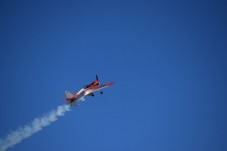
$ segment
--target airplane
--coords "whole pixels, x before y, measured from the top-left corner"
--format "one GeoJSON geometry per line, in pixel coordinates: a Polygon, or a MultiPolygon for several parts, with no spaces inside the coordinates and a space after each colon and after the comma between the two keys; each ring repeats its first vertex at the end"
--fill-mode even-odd
{"type": "MultiPolygon", "coordinates": [[[[90,84],[85,86],[79,91],[76,93],[70,93],[69,91],[65,91],[67,103],[71,105],[71,106],[76,105],[74,106],[79,106],[79,104],[77,103],[79,100],[84,101],[84,97],[86,96],[90,96],[94,97],[94,92],[98,91],[110,86],[114,83],[112,82],[105,84],[100,85],[100,83],[98,79],[98,77],[96,74],[96,80],[90,84]]],[[[100,94],[104,94],[102,93],[104,92],[100,91],[100,94]]]]}

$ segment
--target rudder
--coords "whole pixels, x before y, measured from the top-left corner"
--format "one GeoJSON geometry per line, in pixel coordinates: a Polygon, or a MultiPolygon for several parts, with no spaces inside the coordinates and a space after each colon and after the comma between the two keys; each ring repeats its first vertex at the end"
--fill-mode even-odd
{"type": "Polygon", "coordinates": [[[72,98],[73,96],[73,94],[66,90],[65,93],[67,98],[72,98]]]}

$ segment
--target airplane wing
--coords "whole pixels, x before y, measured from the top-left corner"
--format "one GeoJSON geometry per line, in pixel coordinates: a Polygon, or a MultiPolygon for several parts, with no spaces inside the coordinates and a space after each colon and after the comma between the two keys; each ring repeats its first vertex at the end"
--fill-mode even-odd
{"type": "Polygon", "coordinates": [[[110,82],[110,83],[102,85],[97,86],[93,86],[92,88],[93,92],[103,89],[112,85],[113,83],[114,82],[110,82]]]}

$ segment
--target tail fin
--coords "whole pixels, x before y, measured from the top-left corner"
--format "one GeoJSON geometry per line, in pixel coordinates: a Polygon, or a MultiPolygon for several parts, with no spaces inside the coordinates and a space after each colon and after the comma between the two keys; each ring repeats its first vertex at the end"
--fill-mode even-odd
{"type": "Polygon", "coordinates": [[[72,98],[73,96],[73,94],[66,90],[65,93],[67,98],[72,98]]]}

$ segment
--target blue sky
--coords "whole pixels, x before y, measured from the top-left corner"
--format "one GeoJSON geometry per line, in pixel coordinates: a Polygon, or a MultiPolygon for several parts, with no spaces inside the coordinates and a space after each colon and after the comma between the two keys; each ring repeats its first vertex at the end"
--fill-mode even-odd
{"type": "Polygon", "coordinates": [[[158,151],[227,151],[227,123],[226,119],[227,111],[227,85],[227,61],[226,57],[227,43],[227,36],[226,1],[204,1],[198,0],[196,1],[64,1],[22,1],[18,2],[6,1],[0,1],[0,16],[1,20],[0,29],[0,67],[1,73],[0,84],[0,93],[1,97],[0,106],[0,138],[4,138],[11,131],[30,122],[35,118],[41,116],[46,113],[65,103],[64,96],[64,90],[77,91],[84,85],[93,81],[97,73],[102,83],[115,81],[115,85],[104,90],[103,96],[97,93],[94,98],[88,98],[78,107],[73,108],[56,122],[9,150],[14,151],[31,150],[36,151],[40,150],[57,151],[65,150],[70,151],[102,151],[107,150],[111,151],[140,150],[149,151],[153,150],[158,151]]]}

